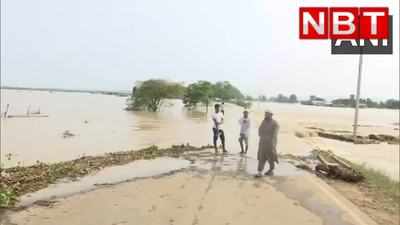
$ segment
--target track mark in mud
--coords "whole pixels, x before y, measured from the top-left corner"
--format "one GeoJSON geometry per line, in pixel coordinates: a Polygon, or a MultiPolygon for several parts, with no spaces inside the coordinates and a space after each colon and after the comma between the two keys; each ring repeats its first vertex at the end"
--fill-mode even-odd
{"type": "Polygon", "coordinates": [[[192,222],[192,225],[197,225],[198,223],[198,217],[196,214],[192,222]]]}
{"type": "Polygon", "coordinates": [[[121,221],[119,222],[114,223],[111,225],[119,225],[126,224],[129,222],[125,221],[121,221]]]}
{"type": "Polygon", "coordinates": [[[153,212],[157,210],[157,206],[156,205],[152,205],[151,209],[148,210],[149,213],[153,212]]]}
{"type": "Polygon", "coordinates": [[[169,196],[169,194],[163,194],[159,196],[161,198],[165,198],[169,196]]]}
{"type": "Polygon", "coordinates": [[[212,188],[213,186],[213,184],[217,175],[217,171],[213,170],[210,171],[213,171],[211,178],[209,181],[207,186],[203,194],[203,195],[200,200],[199,204],[197,208],[197,212],[195,212],[195,214],[194,218],[192,222],[192,225],[197,225],[199,221],[198,216],[198,212],[202,211],[204,207],[203,204],[204,201],[207,195],[212,188]]]}

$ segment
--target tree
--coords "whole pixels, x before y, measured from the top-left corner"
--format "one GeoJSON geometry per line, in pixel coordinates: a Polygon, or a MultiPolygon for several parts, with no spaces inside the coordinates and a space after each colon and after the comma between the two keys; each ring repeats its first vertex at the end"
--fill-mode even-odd
{"type": "Polygon", "coordinates": [[[226,81],[222,82],[217,82],[214,86],[214,96],[224,101],[228,101],[234,99],[244,99],[244,97],[240,90],[228,82],[229,81],[226,81]]]}
{"type": "Polygon", "coordinates": [[[208,111],[208,107],[212,100],[218,99],[224,102],[229,102],[243,106],[250,107],[250,104],[246,102],[244,96],[239,89],[234,86],[227,81],[219,82],[213,84],[207,81],[199,81],[189,85],[185,93],[183,100],[185,106],[191,107],[195,106],[199,103],[202,103],[206,105],[208,111]]]}
{"type": "Polygon", "coordinates": [[[387,100],[384,104],[385,106],[385,108],[396,109],[400,109],[400,101],[398,100],[392,99],[387,100]]]}
{"type": "Polygon", "coordinates": [[[278,95],[275,101],[278,102],[288,102],[289,100],[287,96],[286,98],[286,96],[282,94],[278,94],[278,95]]]}
{"type": "Polygon", "coordinates": [[[267,97],[265,95],[261,95],[258,97],[258,101],[265,102],[267,101],[267,97]]]}
{"type": "Polygon", "coordinates": [[[211,83],[207,81],[199,81],[197,82],[189,85],[186,90],[183,101],[186,106],[195,106],[199,103],[202,103],[207,106],[207,110],[213,96],[214,92],[212,83],[211,83]]]}
{"type": "Polygon", "coordinates": [[[244,98],[248,101],[254,101],[254,98],[252,96],[248,95],[244,98]]]}
{"type": "Polygon", "coordinates": [[[297,103],[298,101],[297,96],[295,94],[291,94],[289,97],[289,102],[293,103],[297,103]]]}
{"type": "Polygon", "coordinates": [[[151,79],[140,83],[133,89],[135,93],[132,93],[132,102],[128,109],[137,110],[143,110],[143,109],[155,112],[158,111],[164,99],[169,98],[180,98],[184,95],[185,87],[179,83],[171,82],[164,80],[151,79]]]}

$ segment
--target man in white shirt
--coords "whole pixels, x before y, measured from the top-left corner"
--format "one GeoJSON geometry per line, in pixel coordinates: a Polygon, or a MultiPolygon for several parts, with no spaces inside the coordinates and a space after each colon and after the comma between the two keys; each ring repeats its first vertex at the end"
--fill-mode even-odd
{"type": "Polygon", "coordinates": [[[225,138],[223,128],[224,116],[222,112],[220,110],[220,106],[219,104],[215,104],[214,109],[215,107],[215,111],[212,116],[213,126],[213,142],[216,154],[218,151],[217,142],[218,138],[220,138],[224,154],[225,153],[227,152],[225,146],[225,138]]]}
{"type": "Polygon", "coordinates": [[[250,127],[250,120],[248,117],[248,111],[244,111],[243,113],[243,117],[239,120],[240,127],[239,144],[240,142],[241,152],[239,153],[244,154],[242,153],[247,154],[248,148],[248,142],[250,127]],[[243,143],[244,141],[245,147],[244,149],[243,143]]]}

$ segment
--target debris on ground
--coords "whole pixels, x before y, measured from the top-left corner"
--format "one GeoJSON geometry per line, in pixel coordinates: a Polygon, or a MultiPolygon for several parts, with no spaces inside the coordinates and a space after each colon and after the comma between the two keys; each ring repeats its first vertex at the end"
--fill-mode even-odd
{"type": "Polygon", "coordinates": [[[295,134],[296,137],[300,138],[313,137],[317,136],[318,135],[314,132],[310,131],[296,131],[295,134]]]}
{"type": "Polygon", "coordinates": [[[64,137],[62,138],[67,138],[75,136],[76,135],[72,133],[68,130],[65,130],[62,135],[64,137]]]}
{"type": "Polygon", "coordinates": [[[187,144],[185,145],[174,145],[169,148],[164,149],[160,149],[156,146],[153,146],[135,151],[125,151],[109,153],[99,156],[84,156],[74,160],[50,164],[39,162],[35,165],[24,167],[16,166],[18,167],[7,168],[0,171],[0,207],[5,207],[14,205],[16,202],[16,197],[43,189],[56,182],[64,178],[73,179],[79,178],[94,172],[98,171],[103,168],[118,165],[123,165],[136,160],[147,159],[152,159],[165,156],[172,157],[180,157],[184,152],[193,151],[198,151],[213,147],[211,146],[207,146],[195,147],[187,144]]]}
{"type": "Polygon", "coordinates": [[[314,150],[314,153],[317,157],[320,162],[315,168],[315,170],[318,175],[322,175],[330,178],[343,180],[349,182],[359,182],[365,179],[362,173],[353,167],[351,163],[337,156],[330,151],[314,150]]]}
{"type": "Polygon", "coordinates": [[[40,200],[36,201],[32,204],[44,207],[52,207],[56,202],[57,204],[57,201],[51,200],[40,200]]]}
{"type": "Polygon", "coordinates": [[[400,142],[400,138],[398,137],[393,136],[389,135],[381,134],[376,135],[374,134],[370,134],[368,137],[371,139],[380,141],[381,142],[387,142],[389,144],[399,144],[400,142]]]}
{"type": "MultiPolygon", "coordinates": [[[[400,144],[400,137],[384,134],[371,134],[367,136],[362,136],[358,135],[355,137],[352,135],[347,133],[351,133],[351,132],[343,130],[330,130],[328,131],[321,128],[315,127],[305,127],[308,129],[313,130],[316,135],[320,137],[337,140],[341,141],[350,142],[357,144],[378,144],[384,142],[388,143],[389,144],[400,144]]],[[[313,136],[311,135],[304,135],[301,137],[309,136],[313,136]]],[[[296,133],[296,136],[302,135],[296,133]]]]}
{"type": "Polygon", "coordinates": [[[280,156],[288,160],[292,163],[298,168],[317,174],[318,176],[322,176],[334,179],[338,179],[349,182],[358,182],[363,180],[364,178],[363,174],[350,164],[351,163],[337,156],[330,151],[326,151],[317,149],[313,150],[309,156],[296,156],[289,154],[280,156]]]}
{"type": "Polygon", "coordinates": [[[380,141],[372,139],[371,139],[368,137],[360,136],[356,136],[355,138],[351,135],[346,135],[333,133],[327,132],[317,132],[318,136],[320,137],[337,140],[348,142],[352,142],[356,144],[376,144],[380,143],[380,141]]]}

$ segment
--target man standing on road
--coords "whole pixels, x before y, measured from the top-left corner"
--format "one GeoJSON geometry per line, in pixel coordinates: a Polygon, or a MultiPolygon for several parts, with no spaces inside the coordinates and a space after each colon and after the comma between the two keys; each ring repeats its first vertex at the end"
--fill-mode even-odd
{"type": "Polygon", "coordinates": [[[250,126],[250,120],[248,117],[248,111],[244,111],[243,113],[243,117],[239,120],[240,128],[240,132],[239,141],[241,149],[241,154],[247,154],[248,148],[248,142],[250,126]],[[243,143],[244,141],[245,146],[245,150],[244,148],[243,143]]]}
{"type": "Polygon", "coordinates": [[[273,115],[271,111],[267,110],[265,113],[265,117],[261,124],[259,128],[259,138],[260,138],[259,142],[258,157],[257,155],[258,161],[258,173],[255,177],[261,177],[267,160],[269,164],[269,170],[264,174],[271,176],[274,174],[275,162],[279,164],[278,159],[276,147],[277,143],[277,137],[279,129],[279,125],[272,117],[273,115]]]}
{"type": "Polygon", "coordinates": [[[226,153],[227,152],[225,146],[225,136],[222,127],[224,120],[224,116],[222,112],[220,110],[220,105],[216,103],[214,107],[215,111],[212,116],[213,126],[213,142],[216,154],[217,153],[218,153],[217,141],[219,137],[221,140],[222,148],[224,153],[226,153]]]}

